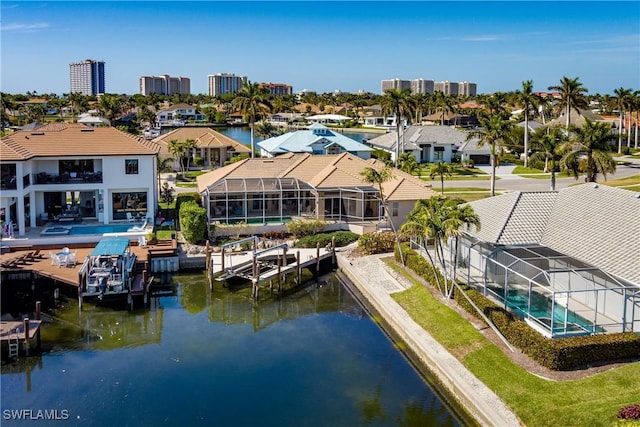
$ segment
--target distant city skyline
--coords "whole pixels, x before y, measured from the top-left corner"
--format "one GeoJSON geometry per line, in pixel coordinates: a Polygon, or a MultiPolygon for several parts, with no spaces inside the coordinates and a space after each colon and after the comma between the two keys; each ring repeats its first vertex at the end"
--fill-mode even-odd
{"type": "Polygon", "coordinates": [[[208,76],[222,73],[246,76],[252,82],[268,82],[292,85],[294,93],[306,90],[321,93],[338,91],[380,93],[381,80],[393,79],[476,82],[478,94],[521,89],[523,80],[534,80],[534,91],[546,91],[548,86],[557,85],[562,77],[578,77],[590,94],[612,94],[617,87],[640,89],[640,8],[636,1],[536,2],[505,1],[435,2],[302,2],[114,1],[110,2],[22,1],[4,0],[1,4],[1,91],[8,93],[69,93],[69,64],[89,57],[105,63],[107,93],[138,94],[140,76],[186,76],[191,80],[191,94],[208,94],[208,76]]]}

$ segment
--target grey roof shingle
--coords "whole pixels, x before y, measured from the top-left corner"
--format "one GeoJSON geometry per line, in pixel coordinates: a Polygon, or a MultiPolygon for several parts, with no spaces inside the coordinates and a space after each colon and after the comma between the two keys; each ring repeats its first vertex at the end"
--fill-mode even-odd
{"type": "Polygon", "coordinates": [[[540,244],[600,268],[610,273],[640,286],[640,199],[635,192],[598,184],[584,184],[553,192],[516,192],[469,203],[481,219],[481,231],[471,229],[469,233],[482,240],[499,244],[540,244]]]}

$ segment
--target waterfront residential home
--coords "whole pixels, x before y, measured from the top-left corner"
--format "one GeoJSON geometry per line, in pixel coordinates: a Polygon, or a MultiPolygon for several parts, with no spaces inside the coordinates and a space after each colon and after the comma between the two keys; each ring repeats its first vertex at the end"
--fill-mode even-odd
{"type": "MultiPolygon", "coordinates": [[[[400,134],[401,146],[400,152],[411,152],[418,163],[444,162],[450,163],[457,152],[457,148],[465,142],[466,133],[449,126],[417,126],[413,125],[402,129],[400,134]]],[[[366,144],[376,149],[382,150],[391,154],[392,161],[395,159],[397,134],[393,131],[368,140],[367,139],[366,144]]]]}
{"type": "Polygon", "coordinates": [[[33,227],[49,221],[73,223],[88,217],[105,224],[119,220],[125,220],[128,213],[140,217],[154,216],[153,207],[157,205],[156,192],[156,155],[160,147],[153,142],[126,133],[111,127],[90,127],[80,124],[53,123],[28,131],[17,131],[1,139],[0,162],[2,177],[2,191],[0,199],[0,208],[5,214],[5,221],[13,221],[17,226],[17,236],[25,234],[26,227],[33,227]]]}
{"type": "Polygon", "coordinates": [[[640,265],[637,261],[640,250],[640,222],[638,218],[640,199],[635,192],[593,183],[588,183],[556,191],[532,192],[514,192],[469,203],[480,219],[481,229],[462,228],[463,235],[450,241],[452,248],[457,241],[458,248],[445,257],[447,261],[457,259],[458,277],[505,306],[545,336],[556,337],[615,332],[640,332],[640,265]]]}
{"type": "MultiPolygon", "coordinates": [[[[165,158],[174,158],[173,154],[169,150],[169,145],[172,140],[183,142],[189,139],[195,141],[196,146],[191,153],[185,154],[191,158],[190,166],[195,166],[192,158],[199,157],[203,159],[203,168],[210,169],[221,166],[228,160],[236,156],[244,153],[249,154],[251,151],[249,147],[219,132],[207,127],[179,127],[152,140],[160,146],[160,157],[165,158]]],[[[176,159],[173,166],[175,170],[179,170],[180,166],[176,159]]]]}
{"type": "Polygon", "coordinates": [[[260,149],[261,156],[270,157],[285,153],[340,154],[338,153],[348,152],[363,159],[368,159],[373,150],[369,147],[346,136],[335,130],[318,123],[314,123],[307,129],[290,132],[258,142],[257,144],[260,149]]]}
{"type": "MultiPolygon", "coordinates": [[[[346,228],[353,224],[367,224],[374,227],[386,218],[382,208],[379,188],[365,180],[360,173],[368,167],[379,170],[385,167],[383,163],[374,159],[365,160],[349,153],[329,155],[314,155],[306,153],[288,153],[272,158],[246,159],[197,177],[198,189],[202,196],[211,223],[233,224],[239,222],[250,224],[265,224],[271,222],[284,222],[293,218],[309,218],[340,223],[346,228]]],[[[406,216],[413,208],[418,199],[427,198],[435,194],[426,182],[393,168],[393,178],[381,185],[393,225],[397,228],[405,221],[406,216]]]]}
{"type": "Polygon", "coordinates": [[[183,103],[179,104],[175,104],[165,109],[160,110],[156,115],[156,122],[162,125],[184,125],[184,123],[189,121],[194,122],[202,122],[206,121],[206,116],[200,112],[192,105],[183,103]]]}

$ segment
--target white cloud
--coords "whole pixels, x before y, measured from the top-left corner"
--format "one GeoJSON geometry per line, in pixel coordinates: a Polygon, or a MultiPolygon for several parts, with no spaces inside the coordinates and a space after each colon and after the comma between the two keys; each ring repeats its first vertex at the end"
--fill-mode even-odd
{"type": "Polygon", "coordinates": [[[42,29],[49,28],[49,24],[45,22],[41,22],[37,23],[26,24],[18,23],[12,23],[1,26],[1,31],[33,31],[42,29]]]}

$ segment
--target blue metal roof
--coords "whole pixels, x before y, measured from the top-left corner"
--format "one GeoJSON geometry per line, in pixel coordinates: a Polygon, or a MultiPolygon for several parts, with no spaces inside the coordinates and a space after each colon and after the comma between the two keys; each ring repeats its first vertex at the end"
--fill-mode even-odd
{"type": "Polygon", "coordinates": [[[116,255],[120,256],[124,255],[126,251],[129,246],[129,239],[125,238],[111,238],[100,240],[99,242],[90,255],[93,256],[107,256],[116,255]]]}

